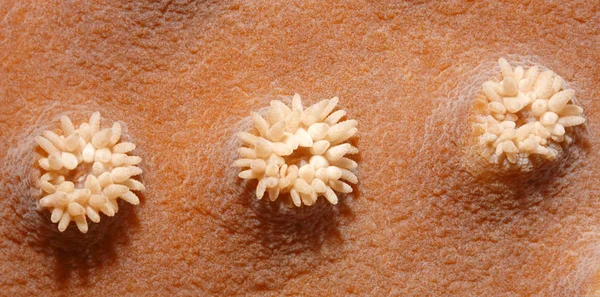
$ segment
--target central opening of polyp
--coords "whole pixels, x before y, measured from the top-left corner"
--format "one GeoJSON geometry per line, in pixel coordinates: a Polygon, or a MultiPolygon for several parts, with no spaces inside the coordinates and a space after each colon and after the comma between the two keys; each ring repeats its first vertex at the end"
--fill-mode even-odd
{"type": "Polygon", "coordinates": [[[520,112],[516,113],[517,119],[515,120],[516,128],[526,125],[526,124],[536,122],[537,120],[536,118],[530,110],[521,110],[520,112]]]}
{"type": "Polygon", "coordinates": [[[304,165],[309,163],[310,159],[312,156],[308,148],[300,147],[297,148],[297,149],[293,151],[293,153],[287,156],[283,156],[283,158],[288,166],[295,165],[300,168],[304,165]]]}
{"type": "Polygon", "coordinates": [[[75,186],[75,188],[85,188],[85,182],[88,176],[88,175],[92,174],[92,163],[82,162],[82,163],[78,165],[75,169],[71,170],[66,174],[64,176],[66,181],[68,181],[72,182],[75,186]]]}

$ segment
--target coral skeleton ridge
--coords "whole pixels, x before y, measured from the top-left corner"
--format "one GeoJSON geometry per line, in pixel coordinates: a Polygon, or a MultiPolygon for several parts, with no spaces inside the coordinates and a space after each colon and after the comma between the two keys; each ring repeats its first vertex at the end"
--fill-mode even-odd
{"type": "Polygon", "coordinates": [[[144,191],[144,185],[139,181],[131,178],[143,172],[137,165],[142,161],[140,157],[127,154],[135,149],[135,144],[128,142],[121,142],[121,125],[116,122],[109,128],[100,129],[100,113],[94,112],[88,123],[82,123],[77,129],[67,115],[60,118],[62,130],[59,134],[48,130],[35,138],[38,145],[47,155],[43,156],[38,162],[44,173],[40,177],[39,186],[45,195],[39,202],[41,207],[51,209],[51,221],[58,224],[58,230],[62,232],[67,228],[71,221],[75,221],[79,230],[85,234],[88,230],[88,225],[86,217],[97,224],[100,220],[100,213],[113,217],[118,210],[117,198],[122,199],[133,205],[139,204],[139,198],[131,191],[144,191]]]}
{"type": "Polygon", "coordinates": [[[481,86],[484,100],[487,105],[487,114],[480,117],[475,128],[479,135],[479,143],[483,148],[481,154],[491,162],[500,164],[506,160],[510,163],[528,162],[531,156],[538,155],[548,160],[553,160],[557,157],[558,149],[561,144],[567,146],[572,143],[571,127],[583,124],[586,119],[582,116],[583,110],[580,106],[575,105],[573,101],[575,93],[573,89],[564,89],[565,83],[564,79],[549,70],[539,73],[538,67],[534,66],[526,70],[520,66],[513,69],[505,59],[500,57],[499,61],[502,77],[501,82],[495,79],[487,81],[481,86]]]}
{"type": "Polygon", "coordinates": [[[352,193],[352,188],[348,183],[354,184],[358,182],[357,176],[351,171],[357,167],[357,163],[345,156],[358,153],[358,149],[345,141],[356,134],[358,122],[354,120],[339,121],[347,113],[342,110],[333,111],[339,101],[337,97],[322,100],[307,108],[303,108],[300,96],[296,93],[292,99],[291,108],[277,99],[272,101],[265,117],[255,112],[250,113],[256,129],[249,132],[239,132],[238,136],[244,144],[239,150],[241,158],[235,161],[233,166],[244,168],[239,174],[240,178],[248,180],[257,179],[258,183],[256,187],[256,195],[259,200],[267,193],[272,202],[282,194],[289,194],[294,205],[299,207],[303,204],[309,206],[314,204],[319,196],[323,196],[332,204],[338,204],[338,198],[335,192],[344,193],[352,193]]]}

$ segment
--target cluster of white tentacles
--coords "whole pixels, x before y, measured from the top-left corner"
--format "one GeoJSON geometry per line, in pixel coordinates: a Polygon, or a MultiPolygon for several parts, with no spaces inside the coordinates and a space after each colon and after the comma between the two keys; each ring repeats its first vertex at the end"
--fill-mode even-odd
{"type": "Polygon", "coordinates": [[[585,119],[582,115],[583,109],[573,103],[575,91],[571,89],[564,89],[565,81],[559,76],[549,70],[539,73],[539,69],[535,66],[526,70],[520,66],[513,69],[505,59],[501,58],[499,62],[502,75],[502,81],[490,80],[483,83],[482,90],[487,102],[487,116],[482,117],[478,126],[481,130],[480,143],[484,148],[481,154],[492,162],[499,163],[506,159],[511,163],[516,163],[519,158],[527,158],[535,154],[550,160],[556,159],[558,151],[550,144],[557,144],[565,142],[566,146],[572,142],[572,138],[569,134],[569,127],[580,125],[584,123],[585,119]]]}
{"type": "Polygon", "coordinates": [[[338,198],[335,192],[344,193],[352,193],[352,188],[348,183],[357,184],[358,178],[351,170],[357,168],[357,163],[344,155],[358,153],[358,149],[345,141],[357,133],[357,120],[339,121],[347,113],[342,110],[333,111],[338,103],[338,97],[322,100],[307,108],[303,108],[300,96],[296,93],[292,99],[291,108],[278,100],[271,101],[268,111],[264,117],[255,112],[250,113],[255,126],[253,131],[237,133],[244,145],[239,150],[240,158],[234,162],[234,166],[245,168],[238,176],[243,179],[257,179],[256,195],[260,200],[267,192],[271,201],[276,200],[281,194],[289,193],[294,206],[313,205],[319,196],[323,196],[332,204],[338,204],[338,198]]]}
{"type": "Polygon", "coordinates": [[[121,136],[121,125],[115,122],[111,128],[100,129],[100,115],[97,111],[91,117],[88,123],[83,123],[76,129],[68,116],[61,117],[62,132],[57,133],[48,130],[34,139],[47,155],[43,156],[38,162],[44,173],[40,178],[39,185],[45,195],[39,202],[42,207],[52,209],[51,221],[58,224],[59,231],[65,231],[71,221],[75,221],[79,230],[85,234],[88,230],[87,218],[96,223],[100,221],[100,212],[113,217],[118,210],[117,198],[120,198],[134,205],[139,204],[139,199],[132,191],[144,191],[144,185],[131,177],[141,174],[142,170],[137,166],[141,161],[140,157],[127,155],[136,148],[132,142],[120,142],[121,136]]]}

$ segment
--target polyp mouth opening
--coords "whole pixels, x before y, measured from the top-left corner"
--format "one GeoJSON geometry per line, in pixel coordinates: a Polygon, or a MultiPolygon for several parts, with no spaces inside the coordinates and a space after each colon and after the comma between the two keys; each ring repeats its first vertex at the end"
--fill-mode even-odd
{"type": "Polygon", "coordinates": [[[66,181],[72,182],[76,188],[80,189],[85,187],[85,182],[90,174],[92,174],[92,163],[83,162],[74,169],[69,171],[68,173],[64,175],[66,181]]]}

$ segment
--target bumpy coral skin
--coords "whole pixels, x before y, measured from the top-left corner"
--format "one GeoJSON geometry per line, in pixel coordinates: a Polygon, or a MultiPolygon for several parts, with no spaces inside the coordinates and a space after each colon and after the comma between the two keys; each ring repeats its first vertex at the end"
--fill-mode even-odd
{"type": "Polygon", "coordinates": [[[359,181],[351,170],[357,168],[357,163],[344,155],[358,153],[358,149],[345,141],[357,133],[357,120],[338,121],[347,113],[341,109],[333,112],[338,102],[339,98],[325,99],[305,109],[302,105],[300,95],[294,94],[291,108],[278,100],[271,101],[266,118],[255,112],[250,113],[255,125],[255,131],[237,133],[244,145],[238,150],[241,157],[232,165],[246,169],[239,173],[240,178],[250,180],[257,179],[256,196],[261,200],[266,191],[273,202],[282,194],[289,194],[294,205],[299,207],[303,204],[309,206],[314,204],[319,196],[323,196],[332,204],[338,204],[338,198],[335,192],[346,193],[352,192],[352,188],[347,182],[355,184],[359,181]]]}
{"type": "Polygon", "coordinates": [[[582,115],[583,109],[572,102],[575,92],[571,89],[564,89],[565,82],[563,78],[548,70],[538,73],[539,69],[535,66],[526,70],[519,66],[513,69],[505,59],[500,58],[499,63],[502,75],[502,81],[489,80],[482,84],[482,91],[487,108],[487,115],[479,119],[476,130],[480,132],[479,142],[483,149],[480,153],[492,163],[503,163],[506,159],[509,163],[528,162],[531,156],[538,155],[549,160],[554,160],[558,153],[557,149],[561,144],[567,146],[572,142],[571,127],[583,124],[586,120],[582,115]]]}
{"type": "Polygon", "coordinates": [[[44,172],[39,181],[39,186],[46,195],[39,201],[40,206],[52,210],[51,221],[58,224],[58,230],[62,232],[67,228],[71,221],[75,221],[78,228],[82,233],[87,233],[88,227],[86,216],[92,221],[96,223],[100,221],[100,212],[113,217],[118,210],[117,197],[135,205],[139,204],[139,199],[131,190],[144,191],[143,183],[131,178],[142,173],[141,169],[135,166],[141,162],[141,158],[127,154],[135,149],[135,144],[128,142],[120,142],[121,134],[121,125],[115,122],[111,128],[100,129],[100,115],[97,111],[91,117],[88,123],[83,123],[76,129],[68,116],[61,117],[62,132],[58,134],[51,131],[46,131],[35,139],[40,148],[44,150],[47,155],[41,158],[38,163],[44,172]]]}

